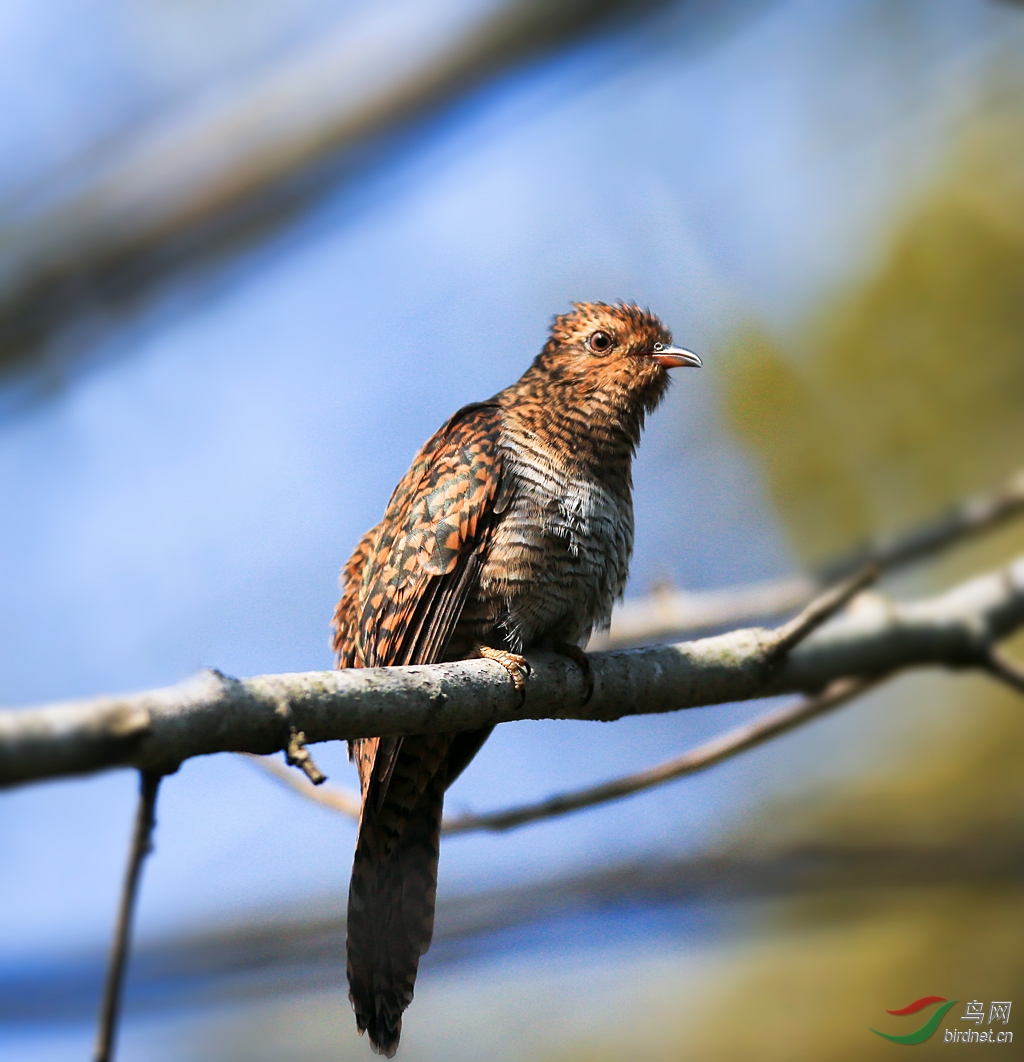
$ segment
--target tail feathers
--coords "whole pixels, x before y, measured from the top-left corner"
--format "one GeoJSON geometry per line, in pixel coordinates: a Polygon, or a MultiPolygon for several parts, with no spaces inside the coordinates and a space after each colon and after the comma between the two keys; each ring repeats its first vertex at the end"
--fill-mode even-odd
{"type": "Polygon", "coordinates": [[[360,1032],[367,1031],[373,1050],[390,1058],[398,1047],[403,1013],[412,1000],[420,956],[430,947],[433,929],[442,806],[446,771],[435,749],[417,750],[414,744],[423,739],[407,739],[380,809],[370,800],[365,804],[358,837],[349,896],[347,962],[349,993],[360,1032]],[[434,770],[423,777],[432,765],[434,770]]]}

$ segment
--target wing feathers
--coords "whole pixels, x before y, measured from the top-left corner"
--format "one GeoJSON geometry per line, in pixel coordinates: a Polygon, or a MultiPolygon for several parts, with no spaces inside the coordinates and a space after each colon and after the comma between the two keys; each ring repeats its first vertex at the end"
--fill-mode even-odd
{"type": "Polygon", "coordinates": [[[456,626],[469,590],[447,592],[447,581],[463,585],[467,565],[485,529],[502,482],[498,442],[501,412],[495,407],[476,406],[452,419],[425,447],[407,478],[416,482],[407,489],[397,489],[385,515],[371,564],[364,565],[360,596],[361,618],[358,634],[362,656],[369,666],[436,662],[456,626]]]}

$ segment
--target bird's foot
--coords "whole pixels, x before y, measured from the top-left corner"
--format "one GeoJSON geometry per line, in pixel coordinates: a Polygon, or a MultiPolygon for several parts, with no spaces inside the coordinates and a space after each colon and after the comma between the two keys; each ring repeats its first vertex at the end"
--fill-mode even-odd
{"type": "Polygon", "coordinates": [[[594,691],[594,680],[589,658],[585,651],[576,644],[558,641],[552,645],[552,651],[560,655],[566,656],[578,665],[583,673],[584,691],[583,704],[589,703],[594,691]]]}
{"type": "Polygon", "coordinates": [[[529,663],[523,656],[481,644],[474,646],[474,656],[495,661],[503,666],[512,679],[515,689],[520,697],[520,706],[524,702],[526,693],[525,682],[531,671],[529,663]]]}

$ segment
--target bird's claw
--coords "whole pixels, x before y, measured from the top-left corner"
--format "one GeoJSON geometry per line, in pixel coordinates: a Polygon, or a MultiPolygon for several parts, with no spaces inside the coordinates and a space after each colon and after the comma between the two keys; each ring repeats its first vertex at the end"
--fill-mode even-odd
{"type": "Polygon", "coordinates": [[[484,645],[477,645],[474,650],[477,656],[497,662],[507,671],[511,678],[515,689],[520,697],[520,707],[525,700],[526,690],[526,678],[531,674],[531,666],[524,656],[484,645]]]}

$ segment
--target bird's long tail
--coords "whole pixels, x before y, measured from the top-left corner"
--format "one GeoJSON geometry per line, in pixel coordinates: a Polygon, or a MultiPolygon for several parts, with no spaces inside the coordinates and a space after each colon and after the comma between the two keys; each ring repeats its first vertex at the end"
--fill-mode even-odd
{"type": "Polygon", "coordinates": [[[387,776],[367,789],[358,835],[349,894],[347,936],[347,969],[351,1000],[360,1032],[367,1031],[373,1050],[392,1058],[398,1046],[403,1012],[411,1002],[420,957],[430,946],[433,928],[443,796],[446,785],[445,757],[452,738],[449,734],[406,738],[387,776]]]}

